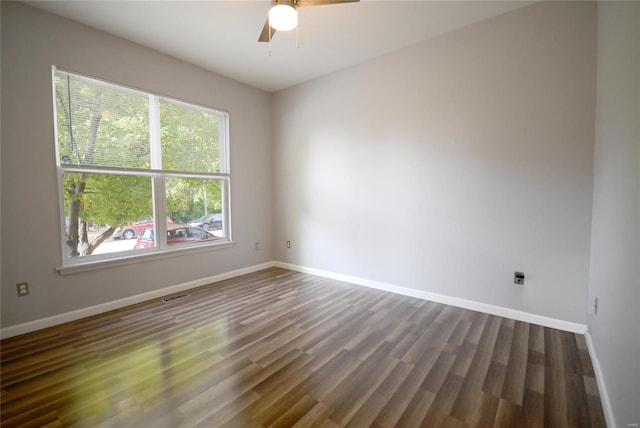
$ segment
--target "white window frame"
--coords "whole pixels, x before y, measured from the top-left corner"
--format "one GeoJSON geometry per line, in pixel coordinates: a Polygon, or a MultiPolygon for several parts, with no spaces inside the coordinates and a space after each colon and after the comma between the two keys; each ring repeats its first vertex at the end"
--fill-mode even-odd
{"type": "Polygon", "coordinates": [[[231,177],[229,153],[229,113],[224,111],[141,90],[68,71],[52,66],[53,113],[58,195],[60,219],[62,266],[55,268],[59,273],[66,274],[125,264],[135,263],[147,259],[170,257],[178,253],[183,254],[233,246],[231,223],[231,177]],[[166,177],[213,179],[220,181],[221,185],[222,213],[222,228],[224,238],[220,241],[185,243],[169,246],[166,241],[167,226],[165,221],[155,221],[155,247],[79,257],[70,257],[66,247],[65,203],[64,192],[64,172],[103,173],[151,177],[154,219],[166,219],[166,194],[165,181],[166,177]],[[56,73],[64,73],[86,81],[148,98],[149,102],[149,135],[151,155],[151,168],[130,168],[99,166],[90,166],[63,164],[59,152],[56,95],[56,73]],[[162,170],[159,109],[160,101],[216,115],[219,121],[219,152],[221,166],[220,171],[215,173],[162,170]]]}

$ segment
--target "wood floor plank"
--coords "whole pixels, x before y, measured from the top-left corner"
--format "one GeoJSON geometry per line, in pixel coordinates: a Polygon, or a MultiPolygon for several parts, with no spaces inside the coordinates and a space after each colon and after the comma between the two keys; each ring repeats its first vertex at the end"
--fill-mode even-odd
{"type": "Polygon", "coordinates": [[[525,427],[606,426],[589,351],[583,336],[433,302],[393,294],[279,268],[272,268],[187,291],[190,297],[166,304],[159,299],[2,341],[0,349],[0,419],[3,427],[53,426],[166,427],[418,427],[525,427]]]}
{"type": "Polygon", "coordinates": [[[544,398],[542,393],[527,389],[524,393],[523,405],[521,409],[520,420],[519,427],[540,427],[544,426],[544,398]]]}
{"type": "Polygon", "coordinates": [[[500,399],[496,415],[496,419],[494,425],[498,427],[515,427],[519,426],[520,422],[521,412],[521,407],[506,400],[500,399]]]}
{"type": "Polygon", "coordinates": [[[452,372],[460,377],[465,378],[475,357],[476,352],[476,347],[468,342],[463,342],[460,346],[456,346],[452,348],[448,344],[444,349],[445,351],[456,355],[456,359],[451,368],[452,372]]]}
{"type": "Polygon", "coordinates": [[[568,426],[567,409],[567,401],[565,375],[563,371],[550,367],[545,367],[545,374],[544,410],[544,425],[550,427],[564,427],[568,426]]]}
{"type": "Polygon", "coordinates": [[[496,416],[499,403],[499,398],[484,392],[480,392],[477,396],[477,402],[473,411],[467,419],[470,427],[474,427],[481,428],[494,426],[496,416]]]}
{"type": "Polygon", "coordinates": [[[534,364],[528,363],[527,366],[525,378],[525,390],[533,391],[540,394],[544,394],[544,374],[545,370],[544,366],[538,364],[534,364]]]}
{"type": "Polygon", "coordinates": [[[465,319],[470,322],[470,326],[467,332],[467,334],[464,340],[468,343],[477,346],[484,331],[489,315],[474,311],[467,311],[465,319]]]}
{"type": "Polygon", "coordinates": [[[331,409],[323,403],[318,403],[293,425],[293,428],[307,428],[316,427],[321,425],[322,421],[326,421],[331,409]]]}
{"type": "Polygon", "coordinates": [[[420,387],[435,394],[438,393],[441,387],[449,373],[452,366],[456,359],[455,355],[445,352],[441,352],[438,357],[435,363],[422,383],[420,387]]]}
{"type": "MultiPolygon", "coordinates": [[[[486,352],[478,351],[475,355],[470,368],[465,377],[461,389],[451,410],[451,415],[463,421],[472,421],[472,418],[478,419],[474,414],[478,412],[481,405],[480,398],[487,393],[482,392],[482,387],[486,378],[491,362],[491,354],[486,352]]],[[[495,404],[497,407],[497,399],[495,404]]]]}
{"type": "Polygon", "coordinates": [[[402,427],[414,427],[419,426],[425,418],[427,413],[431,407],[436,396],[433,392],[419,388],[418,390],[409,403],[395,426],[402,427]]]}
{"type": "Polygon", "coordinates": [[[514,326],[511,347],[501,397],[513,404],[521,406],[523,401],[525,385],[528,351],[528,343],[529,329],[527,324],[519,321],[517,321],[514,326]]]}
{"type": "Polygon", "coordinates": [[[314,408],[317,403],[314,399],[306,395],[304,397],[279,415],[279,417],[272,423],[266,424],[270,427],[277,428],[288,428],[292,426],[305,416],[304,415],[314,408]]]}
{"type": "Polygon", "coordinates": [[[330,392],[335,385],[341,382],[358,367],[360,361],[355,358],[348,351],[342,350],[324,364],[316,369],[313,369],[312,363],[310,367],[313,371],[311,375],[300,383],[295,389],[300,393],[308,394],[320,402],[328,401],[327,397],[330,395],[330,392]]]}
{"type": "Polygon", "coordinates": [[[463,382],[463,379],[454,374],[450,373],[446,378],[438,392],[431,403],[429,408],[422,422],[421,426],[436,426],[443,425],[446,421],[450,414],[463,382]]]}
{"type": "Polygon", "coordinates": [[[231,419],[236,417],[240,413],[244,412],[246,408],[257,400],[260,396],[256,392],[249,390],[221,408],[211,412],[199,421],[194,427],[205,428],[216,426],[220,426],[226,423],[231,419]]]}
{"type": "Polygon", "coordinates": [[[414,366],[403,361],[399,361],[398,363],[378,387],[375,393],[385,398],[385,403],[398,389],[403,382],[411,372],[414,366]]]}
{"type": "Polygon", "coordinates": [[[385,349],[381,347],[377,349],[379,356],[375,353],[361,364],[339,383],[334,387],[331,394],[322,401],[329,404],[334,410],[329,417],[339,425],[345,425],[393,369],[400,361],[384,356],[385,349]]]}
{"type": "Polygon", "coordinates": [[[382,410],[374,420],[374,424],[384,427],[388,427],[395,426],[398,420],[407,407],[421,384],[435,363],[440,353],[433,349],[428,349],[420,358],[409,374],[395,392],[389,399],[382,410]]]}
{"type": "Polygon", "coordinates": [[[590,418],[588,408],[583,404],[588,401],[582,377],[580,374],[572,373],[565,373],[565,384],[567,399],[567,417],[569,425],[579,427],[588,427],[590,424],[589,420],[590,418]]]}
{"type": "Polygon", "coordinates": [[[384,396],[374,392],[364,403],[360,408],[348,422],[344,426],[354,428],[370,426],[374,421],[380,411],[388,399],[384,396]]]}

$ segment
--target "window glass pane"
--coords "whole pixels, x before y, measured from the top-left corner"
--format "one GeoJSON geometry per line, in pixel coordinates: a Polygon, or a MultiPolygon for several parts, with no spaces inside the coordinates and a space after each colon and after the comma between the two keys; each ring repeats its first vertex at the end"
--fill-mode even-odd
{"type": "Polygon", "coordinates": [[[66,225],[65,229],[67,253],[69,257],[81,257],[98,254],[111,253],[134,249],[137,239],[132,239],[144,233],[147,228],[153,228],[153,207],[151,178],[143,176],[65,172],[63,176],[64,201],[66,225]]]}
{"type": "Polygon", "coordinates": [[[221,162],[219,134],[220,118],[218,114],[163,101],[160,104],[161,142],[163,170],[166,170],[209,173],[224,172],[224,167],[221,162]]]}
{"type": "Polygon", "coordinates": [[[56,72],[55,81],[58,146],[58,153],[62,164],[150,168],[149,118],[148,97],[117,89],[111,86],[64,73],[56,72]]]}
{"type": "MultiPolygon", "coordinates": [[[[166,250],[167,245],[185,245],[191,243],[228,240],[230,232],[228,220],[224,218],[229,198],[227,113],[165,98],[55,69],[53,83],[55,92],[56,150],[64,215],[66,222],[62,235],[66,253],[63,262],[94,255],[108,255],[98,258],[108,260],[109,253],[122,253],[147,248],[166,250]],[[158,236],[156,213],[166,211],[166,235],[158,236]]],[[[131,254],[117,254],[116,258],[126,258],[131,254]]]]}
{"type": "MultiPolygon", "coordinates": [[[[187,225],[191,228],[184,228],[180,229],[189,239],[185,240],[177,240],[175,235],[168,234],[168,243],[173,244],[184,242],[200,241],[208,236],[211,240],[223,238],[224,234],[222,210],[222,181],[217,179],[202,179],[175,177],[169,177],[165,180],[166,188],[166,205],[167,215],[172,218],[175,224],[187,225]],[[197,236],[199,230],[206,233],[197,236]]],[[[170,226],[167,232],[171,232],[170,226]]]]}

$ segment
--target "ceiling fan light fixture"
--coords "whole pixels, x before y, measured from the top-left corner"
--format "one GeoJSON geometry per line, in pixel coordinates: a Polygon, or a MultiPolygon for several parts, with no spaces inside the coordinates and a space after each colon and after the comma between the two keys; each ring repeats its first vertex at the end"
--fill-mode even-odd
{"type": "Polygon", "coordinates": [[[289,31],[296,28],[298,19],[297,18],[297,12],[293,6],[280,4],[274,6],[270,9],[268,14],[269,20],[269,25],[278,31],[289,31]]]}

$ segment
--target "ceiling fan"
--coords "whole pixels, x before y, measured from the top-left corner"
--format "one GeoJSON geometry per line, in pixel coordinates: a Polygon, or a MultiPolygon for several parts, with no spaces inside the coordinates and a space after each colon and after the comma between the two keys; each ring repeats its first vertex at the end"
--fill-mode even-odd
{"type": "Polygon", "coordinates": [[[297,27],[297,7],[303,7],[316,6],[345,3],[358,2],[360,0],[273,0],[273,5],[269,11],[267,19],[258,39],[259,42],[270,42],[273,36],[276,31],[289,31],[297,27]]]}

